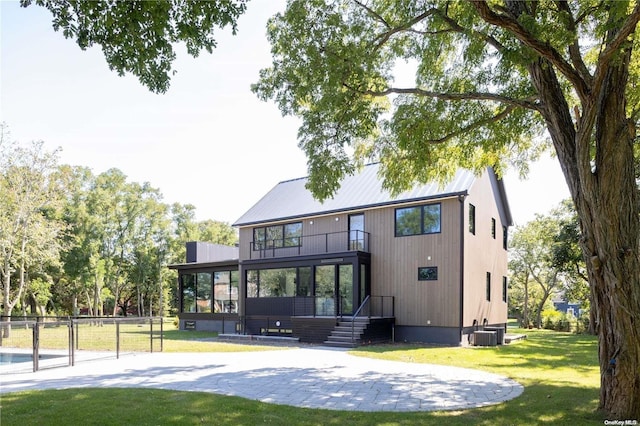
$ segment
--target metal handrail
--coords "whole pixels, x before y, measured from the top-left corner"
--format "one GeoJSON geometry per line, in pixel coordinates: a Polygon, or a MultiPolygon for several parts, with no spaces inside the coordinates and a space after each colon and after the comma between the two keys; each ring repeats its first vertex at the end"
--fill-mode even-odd
{"type": "MultiPolygon", "coordinates": [[[[353,315],[351,321],[352,325],[351,326],[351,341],[353,344],[355,337],[355,320],[356,318],[364,307],[368,303],[370,299],[370,295],[367,295],[362,303],[353,315]]],[[[371,314],[369,310],[369,318],[371,314]]]]}

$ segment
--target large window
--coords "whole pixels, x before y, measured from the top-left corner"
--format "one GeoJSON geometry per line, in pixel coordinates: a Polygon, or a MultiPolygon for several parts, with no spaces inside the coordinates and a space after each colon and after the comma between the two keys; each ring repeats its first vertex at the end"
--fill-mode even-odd
{"type": "Polygon", "coordinates": [[[282,269],[267,269],[259,271],[259,284],[258,297],[291,297],[295,296],[296,268],[284,268],[282,269]]]}
{"type": "Polygon", "coordinates": [[[182,285],[182,312],[196,312],[196,300],[195,296],[196,292],[196,274],[183,274],[180,276],[182,285]]]}
{"type": "Polygon", "coordinates": [[[441,232],[441,206],[439,203],[420,206],[395,209],[395,236],[404,236],[426,234],[437,233],[441,232]]]}
{"type": "Polygon", "coordinates": [[[182,286],[182,312],[189,313],[237,313],[239,278],[238,271],[219,271],[217,272],[208,272],[186,273],[181,274],[180,278],[182,286]]]}
{"type": "Polygon", "coordinates": [[[247,297],[283,297],[306,296],[311,294],[311,267],[301,267],[299,268],[284,268],[253,270],[248,270],[246,275],[247,281],[247,297]]]}
{"type": "Polygon", "coordinates": [[[197,273],[196,290],[196,312],[202,313],[206,313],[211,312],[212,306],[212,274],[209,272],[203,272],[197,273]]]}
{"type": "Polygon", "coordinates": [[[219,271],[214,273],[214,313],[238,313],[238,300],[239,276],[238,271],[219,271]]]}
{"type": "Polygon", "coordinates": [[[275,225],[266,227],[254,228],[254,250],[302,246],[302,222],[296,222],[294,223],[279,225],[275,225]]]}

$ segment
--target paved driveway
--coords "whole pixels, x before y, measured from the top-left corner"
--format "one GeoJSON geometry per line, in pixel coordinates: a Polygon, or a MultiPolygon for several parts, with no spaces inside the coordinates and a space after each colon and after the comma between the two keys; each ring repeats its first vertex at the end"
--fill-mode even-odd
{"type": "Polygon", "coordinates": [[[0,393],[38,389],[55,389],[79,387],[135,387],[207,392],[238,396],[263,402],[313,408],[362,411],[422,411],[464,409],[495,404],[517,397],[522,393],[523,387],[515,381],[496,375],[475,370],[433,365],[377,360],[353,356],[343,350],[324,348],[296,348],[276,351],[234,353],[162,353],[127,355],[120,358],[79,363],[75,366],[43,370],[33,373],[3,374],[0,378],[0,393]]]}

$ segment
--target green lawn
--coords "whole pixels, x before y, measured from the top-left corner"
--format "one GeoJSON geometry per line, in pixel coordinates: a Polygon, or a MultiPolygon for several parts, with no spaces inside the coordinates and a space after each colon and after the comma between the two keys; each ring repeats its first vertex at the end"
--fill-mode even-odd
{"type": "MultiPolygon", "coordinates": [[[[478,425],[536,425],[544,423],[558,425],[602,425],[604,419],[596,411],[598,400],[599,373],[597,361],[597,342],[594,336],[579,336],[549,331],[509,329],[526,333],[529,339],[509,345],[493,348],[467,348],[427,347],[412,345],[381,345],[353,350],[354,355],[410,362],[440,364],[480,369],[511,377],[525,386],[525,391],[520,397],[502,404],[476,409],[449,412],[385,413],[367,413],[305,409],[261,403],[240,398],[193,392],[182,392],[146,389],[78,389],[22,392],[2,395],[0,421],[3,426],[41,424],[43,418],[51,425],[101,425],[110,424],[163,425],[167,424],[248,425],[421,425],[425,424],[478,425]],[[132,411],[122,407],[136,407],[132,411]]],[[[164,347],[189,347],[197,343],[197,351],[204,345],[217,345],[205,335],[167,331],[164,347]],[[184,342],[183,337],[195,338],[199,341],[184,342]]],[[[249,350],[282,348],[247,346],[249,350]]]]}

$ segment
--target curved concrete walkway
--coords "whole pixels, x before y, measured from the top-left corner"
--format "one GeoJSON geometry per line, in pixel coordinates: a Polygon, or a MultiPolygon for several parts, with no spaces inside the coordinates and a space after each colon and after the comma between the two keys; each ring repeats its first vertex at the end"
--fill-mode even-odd
{"type": "Polygon", "coordinates": [[[499,403],[519,396],[524,389],[520,384],[507,378],[475,370],[433,365],[386,361],[353,356],[340,349],[318,348],[296,348],[271,351],[235,353],[160,353],[127,355],[117,359],[83,362],[70,367],[41,370],[35,373],[3,374],[0,378],[0,393],[24,390],[84,387],[135,387],[207,392],[238,396],[263,402],[313,408],[362,411],[421,411],[466,409],[499,403]]]}

